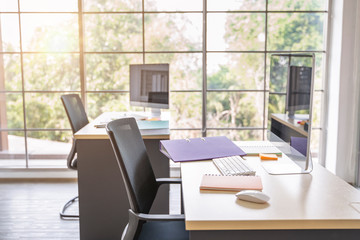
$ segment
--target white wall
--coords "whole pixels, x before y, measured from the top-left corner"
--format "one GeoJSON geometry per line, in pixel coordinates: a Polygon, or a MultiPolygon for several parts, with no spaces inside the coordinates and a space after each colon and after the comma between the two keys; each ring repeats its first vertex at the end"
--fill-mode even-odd
{"type": "Polygon", "coordinates": [[[325,166],[337,175],[349,182],[354,183],[356,176],[356,167],[358,148],[358,141],[359,125],[358,121],[359,107],[360,78],[359,73],[360,51],[359,52],[360,30],[360,3],[356,0],[337,0],[332,3],[331,16],[329,51],[328,80],[328,110],[327,114],[328,124],[325,130],[327,137],[325,166]]]}

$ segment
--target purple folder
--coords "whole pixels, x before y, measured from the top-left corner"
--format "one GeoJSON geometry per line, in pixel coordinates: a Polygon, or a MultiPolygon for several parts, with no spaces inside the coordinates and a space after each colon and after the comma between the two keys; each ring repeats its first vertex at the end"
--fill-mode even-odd
{"type": "Polygon", "coordinates": [[[205,160],[222,157],[237,155],[243,156],[247,154],[226,137],[224,136],[220,136],[218,137],[192,138],[190,139],[166,140],[160,140],[160,151],[175,162],[194,161],[201,160],[205,160]]]}

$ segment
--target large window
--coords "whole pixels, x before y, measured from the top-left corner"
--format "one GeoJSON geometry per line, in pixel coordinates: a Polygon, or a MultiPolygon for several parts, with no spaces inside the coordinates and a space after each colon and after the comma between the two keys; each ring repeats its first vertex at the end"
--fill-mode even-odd
{"type": "Polygon", "coordinates": [[[56,167],[65,168],[65,158],[70,148],[71,130],[60,100],[61,94],[78,93],[83,97],[90,120],[105,111],[144,110],[129,106],[129,64],[142,63],[170,63],[170,86],[171,138],[225,135],[234,140],[263,140],[266,129],[269,64],[270,54],[281,52],[307,52],[316,54],[316,68],[313,135],[313,152],[318,152],[321,136],[321,118],[326,52],[327,0],[171,0],[64,0],[60,1],[38,0],[0,0],[0,167],[36,168],[41,167],[52,168],[56,167]]]}

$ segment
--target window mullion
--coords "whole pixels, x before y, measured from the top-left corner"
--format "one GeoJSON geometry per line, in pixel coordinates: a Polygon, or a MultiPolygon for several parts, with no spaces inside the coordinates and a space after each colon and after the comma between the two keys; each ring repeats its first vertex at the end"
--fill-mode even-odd
{"type": "Polygon", "coordinates": [[[207,37],[206,39],[207,33],[207,0],[203,0],[203,52],[203,61],[202,66],[203,70],[202,72],[203,82],[202,87],[203,85],[202,94],[202,136],[206,138],[207,130],[207,123],[206,119],[207,113],[207,37]]]}

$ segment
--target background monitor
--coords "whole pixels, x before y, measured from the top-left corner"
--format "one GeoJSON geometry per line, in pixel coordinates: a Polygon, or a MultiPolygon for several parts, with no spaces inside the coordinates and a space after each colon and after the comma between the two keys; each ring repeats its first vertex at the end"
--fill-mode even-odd
{"type": "Polygon", "coordinates": [[[160,116],[161,112],[160,109],[169,109],[169,64],[136,64],[134,65],[130,65],[130,106],[136,106],[147,107],[151,108],[152,116],[160,116]]]}
{"type": "Polygon", "coordinates": [[[288,111],[289,117],[294,118],[295,111],[302,110],[306,110],[307,115],[310,107],[310,98],[312,79],[312,67],[296,66],[290,66],[289,68],[288,79],[286,99],[286,111],[288,111]]]}

